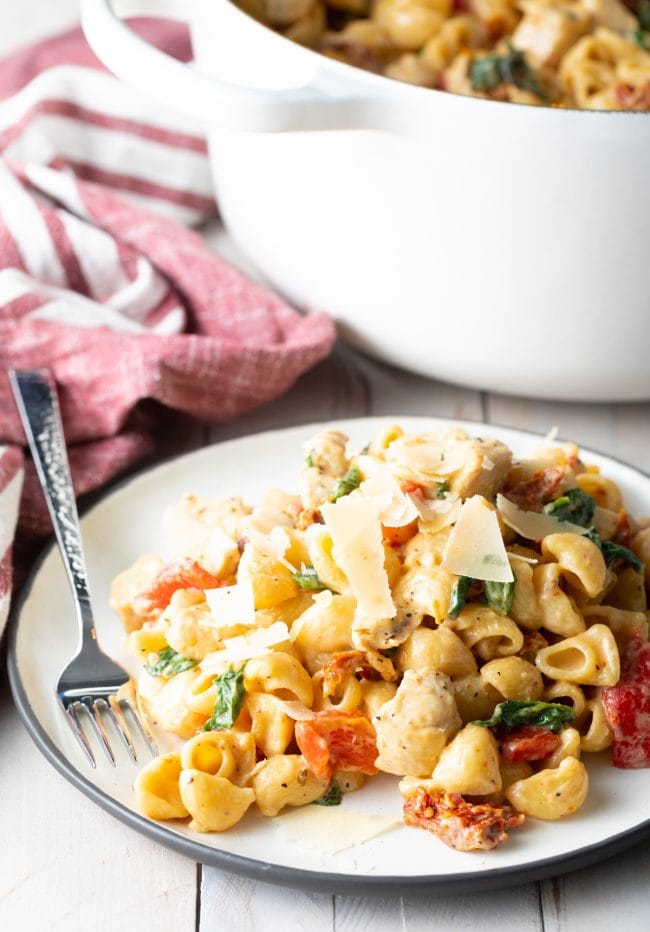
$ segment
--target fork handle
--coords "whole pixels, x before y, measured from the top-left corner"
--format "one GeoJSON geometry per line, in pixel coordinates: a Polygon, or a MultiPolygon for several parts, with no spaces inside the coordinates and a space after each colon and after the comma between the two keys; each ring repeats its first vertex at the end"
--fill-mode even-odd
{"type": "Polygon", "coordinates": [[[88,583],[78,515],[70,472],[55,383],[51,372],[46,369],[32,370],[9,370],[9,377],[38,476],[44,494],[75,601],[75,605],[82,641],[88,636],[95,638],[94,622],[91,609],[88,583]]]}

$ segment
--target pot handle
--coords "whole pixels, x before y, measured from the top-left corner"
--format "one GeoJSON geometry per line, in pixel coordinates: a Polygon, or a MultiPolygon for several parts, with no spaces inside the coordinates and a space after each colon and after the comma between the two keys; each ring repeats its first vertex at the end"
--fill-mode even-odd
{"type": "MultiPolygon", "coordinates": [[[[257,132],[274,132],[377,128],[385,121],[386,110],[380,110],[378,97],[355,97],[311,86],[277,90],[252,89],[207,76],[153,47],[132,30],[121,18],[128,16],[156,16],[187,21],[194,4],[189,0],[81,0],[81,17],[84,34],[95,54],[113,73],[127,84],[169,106],[218,128],[257,132]]],[[[223,3],[227,0],[208,0],[213,3],[223,3]]]]}

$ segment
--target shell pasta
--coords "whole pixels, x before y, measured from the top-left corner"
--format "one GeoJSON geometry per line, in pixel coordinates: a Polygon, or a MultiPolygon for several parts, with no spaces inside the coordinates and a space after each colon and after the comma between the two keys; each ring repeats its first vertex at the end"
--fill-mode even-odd
{"type": "Polygon", "coordinates": [[[243,10],[290,39],[337,60],[410,84],[495,100],[596,110],[650,110],[650,7],[647,0],[519,0],[313,0],[235,0],[243,10]]]}
{"type": "Polygon", "coordinates": [[[172,559],[146,554],[115,578],[110,603],[122,622],[128,649],[143,663],[136,685],[139,709],[152,728],[169,736],[169,749],[142,769],[133,788],[138,809],[155,820],[184,820],[196,833],[231,830],[250,810],[269,820],[291,807],[337,805],[382,771],[400,783],[405,824],[426,829],[455,850],[490,850],[501,844],[527,818],[551,821],[571,816],[588,798],[590,753],[611,753],[617,767],[650,766],[650,708],[645,708],[648,693],[647,522],[627,513],[621,489],[582,459],[575,445],[546,446],[528,460],[514,460],[511,450],[497,439],[471,437],[462,429],[408,435],[392,424],[355,453],[341,432],[326,429],[306,442],[294,494],[271,490],[260,504],[187,495],[164,516],[172,559]]]}

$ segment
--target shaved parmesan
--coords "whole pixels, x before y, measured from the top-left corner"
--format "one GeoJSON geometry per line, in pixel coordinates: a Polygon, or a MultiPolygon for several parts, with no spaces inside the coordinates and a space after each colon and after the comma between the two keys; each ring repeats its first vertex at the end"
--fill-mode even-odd
{"type": "Polygon", "coordinates": [[[363,843],[401,824],[396,818],[373,814],[353,812],[343,808],[323,808],[315,806],[306,806],[280,816],[271,823],[293,841],[328,854],[335,854],[346,849],[363,843]]]}
{"type": "Polygon", "coordinates": [[[281,700],[277,699],[277,706],[282,712],[292,719],[298,721],[305,721],[313,719],[316,713],[298,700],[281,700]]]}
{"type": "Polygon", "coordinates": [[[511,582],[514,578],[508,559],[497,516],[482,496],[477,495],[466,500],[462,507],[457,521],[451,533],[443,555],[442,566],[452,573],[477,579],[501,582],[511,582]]]}
{"type": "Polygon", "coordinates": [[[439,514],[432,512],[431,516],[428,520],[420,522],[420,530],[431,534],[436,533],[457,522],[459,516],[461,511],[462,504],[459,498],[447,512],[439,514]]]}
{"type": "Polygon", "coordinates": [[[532,565],[536,565],[539,561],[539,559],[525,556],[521,554],[515,552],[507,551],[509,559],[513,559],[521,561],[532,565]]]}
{"type": "Polygon", "coordinates": [[[244,660],[268,652],[268,648],[289,640],[289,631],[287,625],[283,622],[278,621],[266,628],[256,628],[242,635],[224,640],[224,655],[229,661],[244,660]]]}
{"type": "Polygon", "coordinates": [[[296,572],[296,567],[286,559],[285,555],[291,544],[291,539],[287,528],[283,526],[276,526],[268,533],[262,533],[251,527],[246,528],[244,532],[248,543],[263,557],[269,558],[282,564],[292,572],[296,572]]]}
{"type": "Polygon", "coordinates": [[[313,594],[313,602],[317,603],[323,607],[328,607],[332,604],[333,596],[333,592],[329,588],[324,590],[313,594]]]}
{"type": "Polygon", "coordinates": [[[205,597],[212,616],[216,624],[220,627],[235,624],[255,625],[254,594],[251,582],[241,582],[232,586],[205,590],[205,597]]]}
{"type": "Polygon", "coordinates": [[[547,434],[544,439],[544,444],[550,446],[556,439],[559,433],[559,429],[557,425],[553,425],[547,434]]]}
{"type": "Polygon", "coordinates": [[[332,538],[334,560],[346,575],[352,592],[362,613],[373,618],[391,618],[396,612],[384,563],[385,559],[379,517],[375,503],[361,495],[352,494],[341,498],[336,503],[323,506],[321,512],[332,538]]]}
{"type": "Polygon", "coordinates": [[[409,524],[418,517],[418,510],[412,499],[403,492],[388,468],[384,467],[362,482],[359,488],[362,495],[375,502],[380,522],[387,527],[401,527],[409,524]]]}
{"type": "Polygon", "coordinates": [[[467,453],[466,446],[458,443],[445,443],[439,439],[425,434],[407,437],[401,437],[391,443],[385,453],[387,461],[395,463],[401,467],[405,467],[410,474],[421,479],[425,484],[438,477],[443,477],[457,471],[464,465],[467,453]]]}
{"type": "Polygon", "coordinates": [[[548,535],[558,533],[574,533],[583,535],[587,533],[587,528],[565,521],[561,521],[551,515],[522,510],[499,492],[497,496],[497,507],[505,524],[512,528],[523,537],[529,540],[540,540],[548,535]]]}
{"type": "Polygon", "coordinates": [[[461,504],[458,494],[451,492],[447,492],[440,498],[431,499],[423,497],[419,495],[413,497],[413,501],[421,519],[424,521],[432,521],[439,516],[446,515],[457,510],[461,504]]]}

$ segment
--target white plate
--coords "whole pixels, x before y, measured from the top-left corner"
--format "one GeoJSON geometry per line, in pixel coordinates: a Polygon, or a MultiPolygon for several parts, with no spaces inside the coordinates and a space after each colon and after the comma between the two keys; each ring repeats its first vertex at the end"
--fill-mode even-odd
{"type": "MultiPolygon", "coordinates": [[[[429,833],[399,824],[381,836],[331,856],[291,837],[252,808],[234,830],[221,834],[196,834],[180,823],[154,823],[136,812],[131,788],[136,770],[126,762],[114,769],[101,761],[96,772],[86,765],[53,698],[58,674],[74,651],[76,635],[70,594],[58,550],[50,549],[36,570],[19,605],[13,625],[9,661],[12,688],[23,719],[43,753],[76,786],[124,822],[197,860],[284,884],[356,893],[403,893],[407,888],[440,884],[446,889],[481,889],[543,877],[585,865],[627,847],[650,831],[647,802],[650,780],[648,771],[624,771],[612,769],[607,754],[587,756],[590,781],[588,801],[575,816],[555,824],[530,820],[495,852],[454,853],[429,833]]],[[[135,662],[123,651],[121,626],[107,604],[112,578],[141,554],[159,549],[162,511],[187,491],[221,497],[238,494],[254,504],[270,486],[296,490],[302,455],[302,442],[324,426],[340,428],[350,436],[350,450],[362,447],[382,425],[397,421],[410,431],[450,425],[439,419],[396,417],[351,420],[330,425],[311,425],[247,437],[194,452],[144,473],[111,492],[81,520],[99,638],[105,650],[133,671],[135,662]]],[[[621,486],[629,510],[636,514],[650,513],[650,480],[633,468],[587,450],[585,456],[621,486]]],[[[396,779],[383,774],[342,802],[351,811],[401,817],[401,802],[396,779]]],[[[499,436],[520,456],[531,452],[541,440],[533,434],[475,423],[462,423],[473,434],[499,436]]]]}

